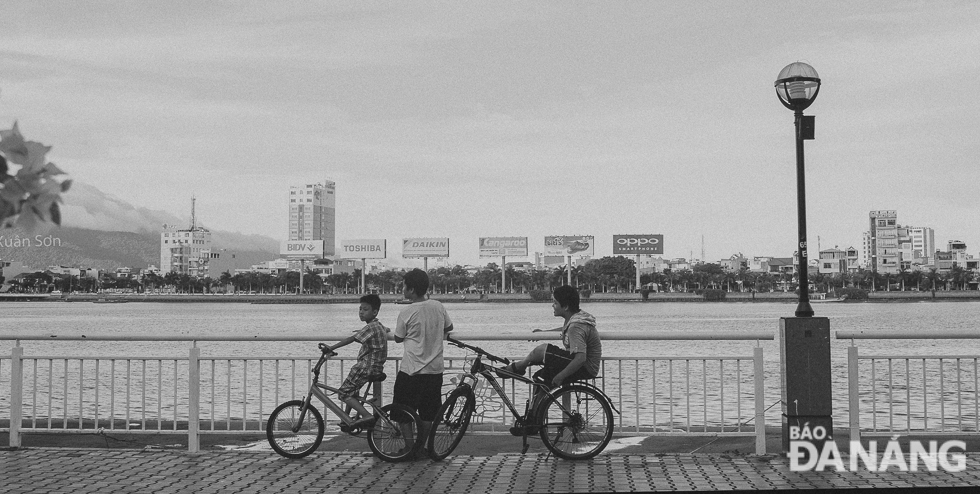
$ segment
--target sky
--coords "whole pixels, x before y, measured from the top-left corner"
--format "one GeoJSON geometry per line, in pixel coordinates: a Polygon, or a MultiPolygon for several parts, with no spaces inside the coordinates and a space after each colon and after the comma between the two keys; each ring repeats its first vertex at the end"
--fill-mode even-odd
{"type": "Polygon", "coordinates": [[[978,193],[980,46],[980,3],[971,1],[808,2],[782,1],[296,2],[4,0],[0,42],[0,128],[17,121],[25,137],[53,146],[48,158],[76,179],[132,204],[189,218],[194,195],[198,221],[208,228],[287,238],[289,186],[331,180],[337,183],[337,240],[387,238],[389,259],[397,259],[403,237],[449,237],[452,262],[478,264],[500,260],[479,258],[478,237],[525,236],[532,252],[543,250],[545,235],[594,235],[596,256],[611,255],[613,234],[663,234],[665,257],[702,258],[713,262],[733,255],[790,257],[797,242],[796,158],[792,112],[780,105],[772,85],[783,66],[800,60],[813,66],[823,80],[819,95],[806,114],[815,116],[815,140],[805,142],[807,230],[810,248],[860,247],[870,210],[897,210],[900,225],[934,227],[939,249],[952,239],[966,241],[969,253],[980,256],[980,197],[978,193]]]}

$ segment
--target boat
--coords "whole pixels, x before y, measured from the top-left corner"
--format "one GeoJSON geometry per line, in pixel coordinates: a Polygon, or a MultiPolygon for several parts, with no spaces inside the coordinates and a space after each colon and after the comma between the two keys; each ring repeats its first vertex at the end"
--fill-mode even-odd
{"type": "Polygon", "coordinates": [[[128,302],[128,300],[118,299],[114,299],[100,298],[98,299],[93,301],[93,303],[124,303],[128,302]]]}

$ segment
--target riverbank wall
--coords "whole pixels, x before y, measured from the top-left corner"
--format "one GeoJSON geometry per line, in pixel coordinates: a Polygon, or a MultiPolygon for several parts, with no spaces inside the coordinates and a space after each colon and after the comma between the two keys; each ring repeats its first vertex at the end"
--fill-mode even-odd
{"type": "MultiPolygon", "coordinates": [[[[114,303],[135,302],[185,302],[283,304],[357,303],[360,294],[334,295],[259,294],[255,295],[234,294],[163,294],[139,295],[135,294],[74,294],[29,299],[33,301],[114,303]]],[[[649,303],[672,302],[729,303],[773,302],[798,303],[797,294],[779,292],[765,293],[733,292],[725,294],[725,299],[717,301],[706,301],[703,296],[692,293],[651,293],[645,300],[640,293],[593,293],[587,298],[583,298],[583,303],[602,302],[626,302],[649,303]]],[[[870,292],[868,300],[821,299],[815,296],[811,300],[812,304],[831,303],[874,303],[952,301],[980,301],[980,291],[896,292],[870,292]]],[[[529,294],[431,294],[429,298],[446,303],[483,303],[534,302],[529,294]]],[[[398,294],[380,294],[382,301],[386,303],[398,303],[403,297],[398,294]]]]}

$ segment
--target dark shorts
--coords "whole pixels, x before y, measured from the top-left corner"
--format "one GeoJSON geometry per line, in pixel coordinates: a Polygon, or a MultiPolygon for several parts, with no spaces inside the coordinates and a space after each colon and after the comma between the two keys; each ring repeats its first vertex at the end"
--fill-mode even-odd
{"type": "Polygon", "coordinates": [[[443,374],[423,374],[409,375],[403,372],[398,372],[394,385],[393,396],[393,403],[402,404],[417,412],[422,421],[432,421],[442,403],[441,398],[443,379],[443,374]]]}
{"type": "MultiPolygon", "coordinates": [[[[562,348],[549,344],[546,349],[546,353],[544,363],[541,369],[534,373],[533,378],[538,381],[550,384],[556,375],[557,375],[570,363],[573,358],[572,354],[562,348]]],[[[593,379],[595,375],[590,374],[583,365],[573,374],[564,380],[565,384],[574,381],[593,379]]]]}

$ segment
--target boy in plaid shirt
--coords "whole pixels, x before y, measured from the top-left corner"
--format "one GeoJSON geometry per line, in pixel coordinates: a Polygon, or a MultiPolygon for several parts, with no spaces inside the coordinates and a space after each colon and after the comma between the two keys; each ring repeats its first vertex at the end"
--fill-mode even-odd
{"type": "Polygon", "coordinates": [[[358,360],[350,370],[348,376],[339,389],[338,397],[359,413],[361,418],[353,423],[351,427],[370,427],[374,422],[373,414],[366,409],[357,399],[359,389],[368,382],[369,376],[382,374],[387,356],[387,334],[390,330],[381,324],[377,318],[381,305],[380,297],[374,293],[360,297],[359,316],[360,320],[367,323],[363,328],[353,335],[327,348],[332,351],[356,341],[362,345],[358,356],[358,360]]]}

